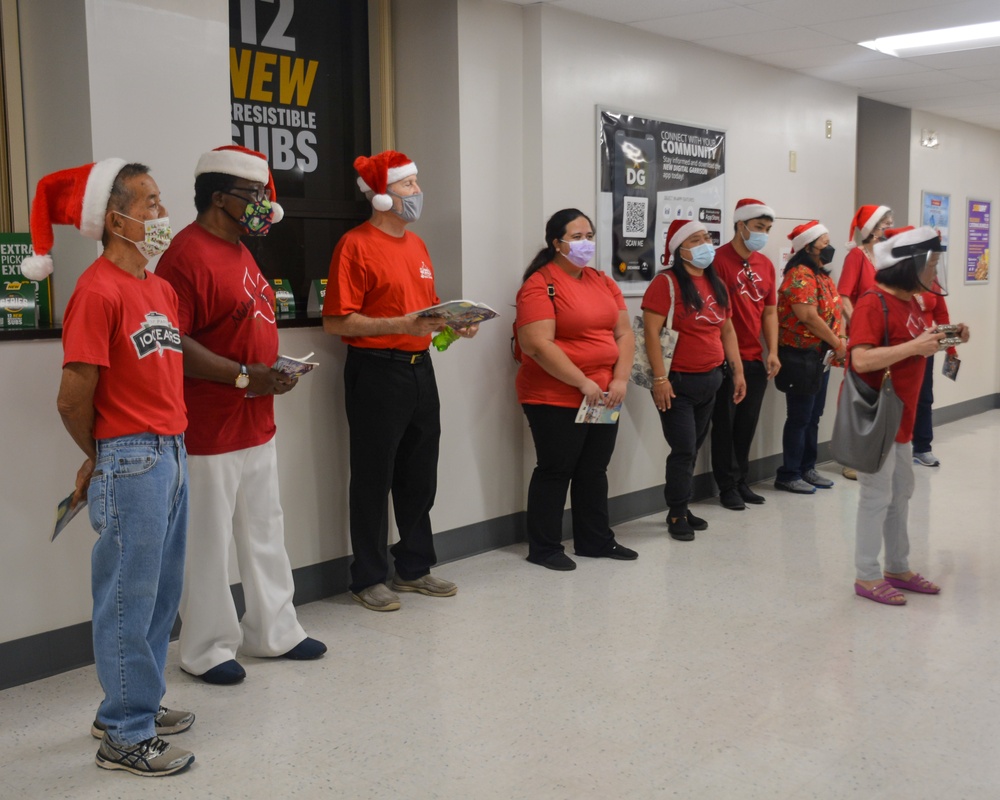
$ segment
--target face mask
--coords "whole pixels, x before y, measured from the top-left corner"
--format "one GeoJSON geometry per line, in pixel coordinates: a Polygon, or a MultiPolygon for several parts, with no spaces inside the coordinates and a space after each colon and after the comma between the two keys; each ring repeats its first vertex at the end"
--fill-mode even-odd
{"type": "Polygon", "coordinates": [[[824,266],[832,262],[835,253],[835,249],[832,245],[828,245],[821,249],[818,254],[820,261],[824,266]]]}
{"type": "Polygon", "coordinates": [[[574,265],[580,267],[584,267],[594,256],[596,249],[595,241],[583,239],[570,241],[560,240],[569,245],[569,253],[562,255],[574,265]]]}
{"type": "Polygon", "coordinates": [[[419,193],[407,196],[402,196],[389,191],[392,196],[397,197],[401,200],[403,210],[399,211],[393,210],[401,219],[408,223],[417,221],[421,215],[423,200],[423,194],[419,193]]]}
{"type": "MultiPolygon", "coordinates": [[[[259,201],[252,200],[247,202],[242,216],[238,219],[230,215],[241,227],[243,235],[259,237],[268,235],[270,229],[274,212],[269,199],[263,199],[259,201]]],[[[244,200],[247,198],[228,192],[232,196],[244,200]]]]}
{"type": "Polygon", "coordinates": [[[124,218],[143,223],[144,227],[144,239],[140,241],[133,241],[115,232],[117,236],[133,243],[141,254],[148,260],[164,252],[168,247],[171,241],[172,234],[168,216],[151,220],[139,220],[116,211],[124,218]]]}
{"type": "Polygon", "coordinates": [[[691,255],[690,262],[694,267],[701,269],[705,269],[713,264],[715,249],[711,243],[704,243],[693,248],[688,249],[691,255]]]}
{"type": "Polygon", "coordinates": [[[764,232],[750,231],[747,229],[750,236],[743,238],[744,244],[749,251],[753,252],[757,252],[761,250],[766,246],[768,239],[768,234],[764,232]]]}

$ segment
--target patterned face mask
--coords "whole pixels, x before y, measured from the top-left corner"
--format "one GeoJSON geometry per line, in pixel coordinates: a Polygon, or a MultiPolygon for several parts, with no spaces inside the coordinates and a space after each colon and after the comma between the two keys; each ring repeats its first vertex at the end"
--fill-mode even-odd
{"type": "Polygon", "coordinates": [[[163,217],[151,220],[138,220],[120,212],[116,212],[121,216],[134,221],[144,223],[144,239],[140,241],[133,241],[117,233],[114,234],[133,243],[141,254],[148,260],[164,252],[170,244],[172,236],[172,231],[170,226],[169,217],[163,217]]]}
{"type": "Polygon", "coordinates": [[[243,235],[252,236],[266,236],[270,229],[274,213],[270,200],[266,198],[248,200],[244,196],[230,192],[225,193],[247,202],[242,216],[238,219],[231,217],[242,227],[243,235]]]}

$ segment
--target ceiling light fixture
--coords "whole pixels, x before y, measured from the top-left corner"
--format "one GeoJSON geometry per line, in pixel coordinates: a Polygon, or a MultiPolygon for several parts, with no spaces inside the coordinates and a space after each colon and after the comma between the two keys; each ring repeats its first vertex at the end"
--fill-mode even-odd
{"type": "Polygon", "coordinates": [[[971,25],[877,38],[871,41],[859,42],[861,46],[895,57],[912,57],[1000,46],[1000,21],[995,21],[971,25]]]}

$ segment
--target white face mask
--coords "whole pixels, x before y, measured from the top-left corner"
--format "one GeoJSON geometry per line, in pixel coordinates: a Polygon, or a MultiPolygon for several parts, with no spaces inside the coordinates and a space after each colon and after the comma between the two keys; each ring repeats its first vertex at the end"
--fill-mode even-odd
{"type": "Polygon", "coordinates": [[[115,232],[117,236],[133,243],[141,254],[148,260],[164,252],[171,242],[172,233],[168,216],[151,220],[139,220],[119,212],[115,212],[121,216],[134,221],[144,223],[144,239],[140,241],[133,241],[115,232]]]}

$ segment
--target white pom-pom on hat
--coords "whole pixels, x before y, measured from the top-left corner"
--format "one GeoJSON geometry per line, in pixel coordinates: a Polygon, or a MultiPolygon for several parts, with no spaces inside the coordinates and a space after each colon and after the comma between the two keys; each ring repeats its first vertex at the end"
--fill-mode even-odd
{"type": "Polygon", "coordinates": [[[393,204],[392,197],[387,192],[388,186],[410,176],[417,174],[417,168],[414,162],[402,152],[388,150],[370,157],[360,156],[355,159],[354,166],[359,175],[357,183],[362,192],[372,192],[371,206],[378,211],[389,211],[393,204]]]}

